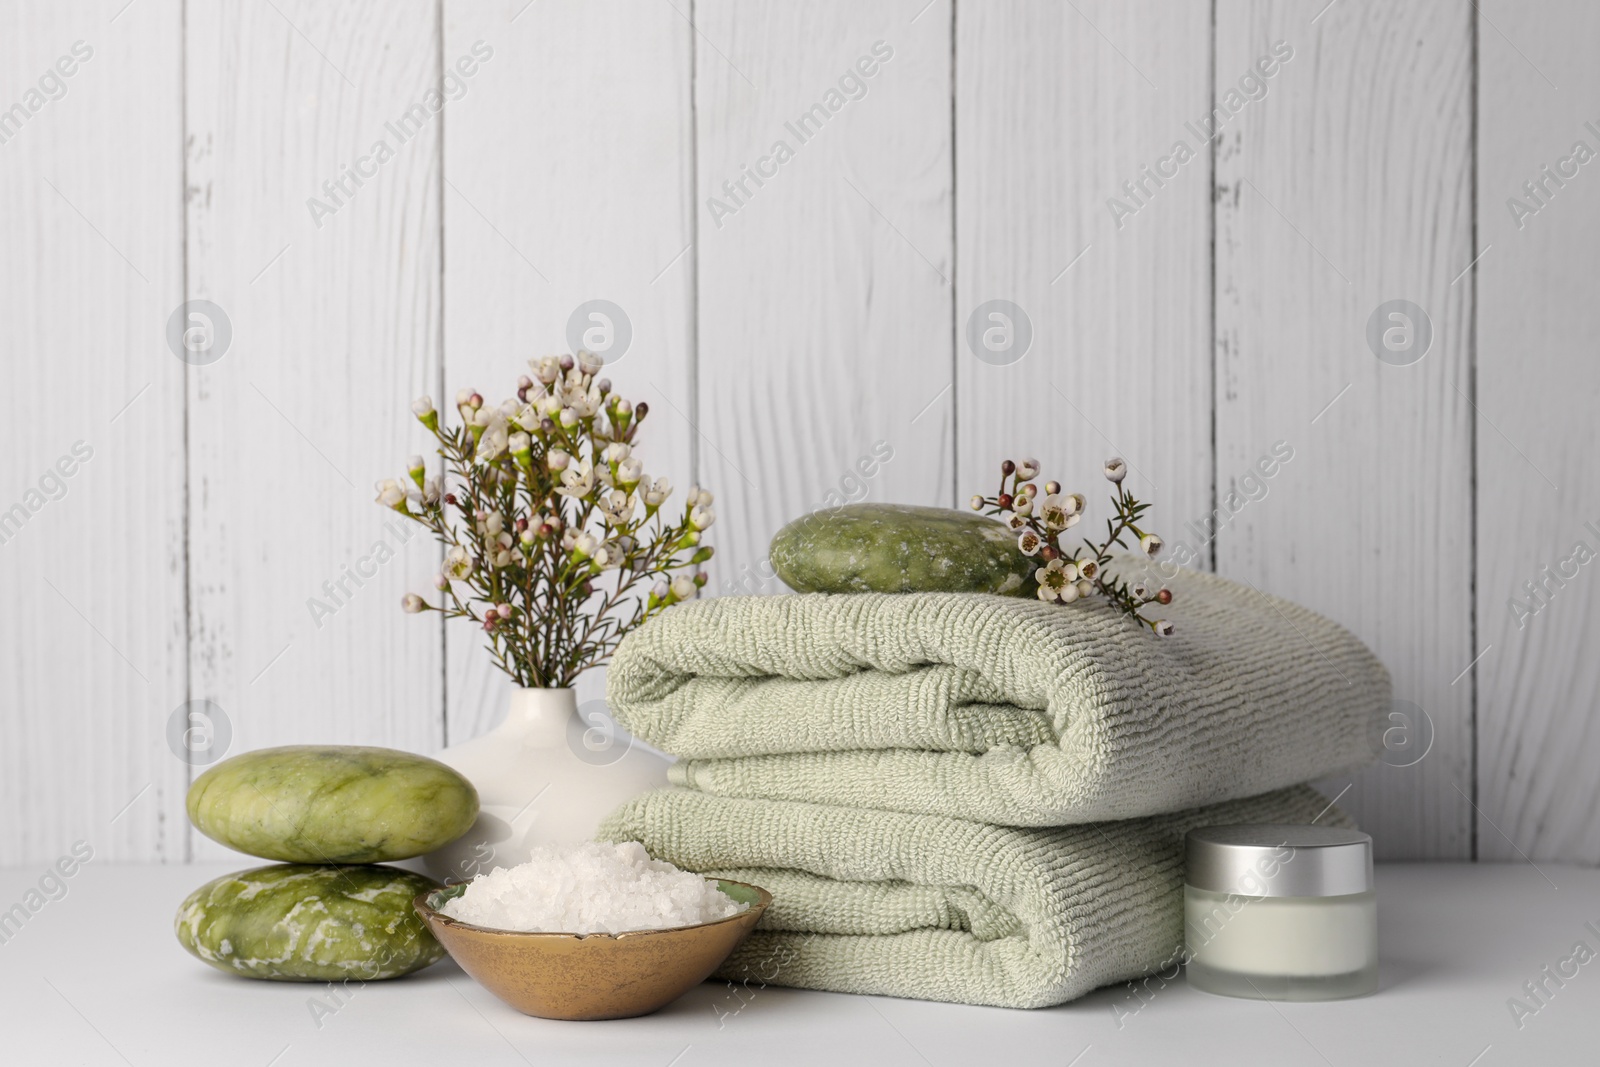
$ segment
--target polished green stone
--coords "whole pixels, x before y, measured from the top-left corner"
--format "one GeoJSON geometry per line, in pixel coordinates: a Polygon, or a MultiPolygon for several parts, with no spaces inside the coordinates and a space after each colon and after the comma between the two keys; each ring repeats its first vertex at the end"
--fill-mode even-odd
{"type": "Polygon", "coordinates": [[[236,850],[267,859],[305,863],[374,863],[422,855],[457,839],[471,827],[479,811],[476,789],[456,771],[433,759],[386,748],[346,746],[289,746],[255,751],[224,760],[198,777],[189,790],[186,809],[193,824],[205,835],[236,850]]]}
{"type": "Polygon", "coordinates": [[[223,876],[195,890],[182,902],[175,920],[176,937],[187,951],[219,971],[251,978],[284,981],[326,981],[387,979],[409,973],[439,960],[446,953],[411,906],[416,895],[439,887],[431,878],[393,867],[286,864],[260,867],[223,876]]]}
{"type": "Polygon", "coordinates": [[[1036,564],[1017,549],[1016,534],[996,520],[968,512],[940,508],[864,503],[817,511],[789,523],[773,538],[769,554],[774,570],[785,583],[798,592],[906,592],[939,591],[1034,594],[1028,580],[1036,564]]]}

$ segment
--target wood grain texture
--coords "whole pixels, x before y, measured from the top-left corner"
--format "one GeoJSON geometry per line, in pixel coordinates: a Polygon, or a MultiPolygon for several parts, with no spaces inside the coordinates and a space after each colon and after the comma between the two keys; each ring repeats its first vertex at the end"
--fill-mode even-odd
{"type": "MultiPolygon", "coordinates": [[[[289,742],[367,743],[428,752],[442,741],[441,645],[438,624],[401,615],[399,598],[437,570],[437,551],[421,535],[407,539],[372,500],[375,478],[404,475],[405,457],[418,449],[410,399],[433,390],[439,371],[439,117],[417,114],[412,125],[391,129],[439,83],[437,13],[433,3],[256,4],[241,1],[191,6],[187,17],[188,259],[190,297],[215,301],[232,320],[233,344],[220,360],[189,374],[191,694],[215,701],[231,720],[234,752],[289,742]],[[323,188],[350,168],[372,175],[339,197],[323,188]],[[393,158],[360,163],[386,141],[393,158]],[[313,219],[310,197],[336,210],[313,219]]],[[[219,855],[219,848],[196,836],[196,855],[219,855]]]]}
{"type": "Polygon", "coordinates": [[[1592,288],[1600,263],[1593,239],[1600,213],[1600,164],[1572,159],[1579,141],[1592,159],[1600,150],[1600,78],[1589,52],[1600,31],[1600,11],[1589,3],[1540,4],[1535,13],[1517,4],[1484,3],[1480,17],[1478,248],[1488,247],[1477,269],[1478,372],[1476,397],[1479,566],[1477,576],[1478,662],[1478,838],[1480,859],[1600,862],[1600,704],[1600,664],[1594,654],[1600,627],[1600,489],[1595,464],[1600,442],[1594,414],[1600,394],[1594,339],[1600,318],[1592,288]]]}
{"type": "MultiPolygon", "coordinates": [[[[652,407],[641,433],[638,452],[650,476],[670,479],[678,503],[693,480],[691,426],[683,416],[691,395],[693,251],[690,25],[670,4],[654,0],[601,4],[564,0],[531,4],[488,5],[451,0],[445,4],[444,60],[451,65],[480,41],[495,50],[462,99],[449,106],[444,146],[446,249],[444,398],[470,384],[495,401],[512,394],[531,357],[568,352],[568,322],[580,305],[600,298],[621,307],[632,329],[629,347],[607,351],[609,374],[621,394],[652,407]]],[[[449,741],[458,742],[485,732],[505,715],[510,683],[483,652],[482,634],[459,622],[448,628],[449,741]]],[[[590,670],[578,682],[579,702],[603,697],[603,670],[590,670]]]]}
{"type": "Polygon", "coordinates": [[[169,752],[164,736],[168,714],[184,700],[183,438],[184,368],[163,343],[167,318],[182,292],[180,10],[176,0],[155,0],[112,21],[119,5],[9,4],[0,9],[0,194],[5,219],[0,251],[0,363],[5,367],[4,419],[0,419],[0,593],[9,609],[0,615],[0,798],[10,816],[0,826],[0,863],[49,864],[82,839],[99,859],[182,861],[187,766],[169,752]],[[60,78],[61,58],[73,72],[60,78]]]}
{"type": "MultiPolygon", "coordinates": [[[[1154,502],[1150,524],[1181,554],[1183,524],[1208,513],[1211,500],[1210,222],[1209,158],[1184,123],[1205,113],[1209,94],[1209,13],[1204,5],[1003,2],[957,6],[958,314],[956,348],[960,497],[994,492],[1002,459],[1037,455],[1046,475],[1089,498],[1089,530],[1100,530],[1106,511],[1102,462],[1113,454],[1125,457],[1132,470],[1128,483],[1137,496],[1154,502]],[[1032,345],[1019,358],[1012,348],[986,362],[968,340],[969,325],[993,299],[1020,306],[1032,326],[1032,345]],[[1143,178],[1181,142],[1188,143],[1194,158],[1166,165],[1171,177],[1143,178]],[[1122,185],[1144,181],[1145,194],[1132,196],[1122,185]]],[[[1192,544],[1193,565],[1210,566],[1206,545],[1192,544]]]]}
{"type": "Polygon", "coordinates": [[[709,590],[720,593],[781,591],[767,561],[770,538],[785,522],[824,505],[866,499],[928,504],[952,501],[951,284],[953,273],[949,7],[938,3],[859,4],[842,0],[794,5],[702,0],[695,5],[698,135],[699,391],[671,399],[679,417],[694,421],[702,481],[717,493],[719,516],[709,590]]]}
{"type": "Polygon", "coordinates": [[[1320,15],[1300,3],[1223,0],[1217,6],[1217,98],[1280,40],[1294,50],[1261,99],[1249,102],[1225,124],[1217,152],[1217,463],[1222,497],[1280,440],[1294,450],[1258,500],[1246,502],[1218,534],[1217,571],[1321,611],[1361,635],[1392,671],[1395,697],[1421,706],[1433,725],[1432,751],[1412,767],[1378,766],[1361,775],[1341,802],[1375,838],[1379,857],[1466,858],[1471,854],[1472,690],[1471,677],[1452,683],[1472,659],[1471,452],[1469,284],[1453,282],[1472,260],[1471,27],[1467,7],[1443,0],[1422,4],[1340,3],[1320,15]],[[1379,304],[1396,298],[1414,301],[1432,318],[1432,349],[1409,367],[1381,363],[1366,343],[1367,321],[1379,304]]]}

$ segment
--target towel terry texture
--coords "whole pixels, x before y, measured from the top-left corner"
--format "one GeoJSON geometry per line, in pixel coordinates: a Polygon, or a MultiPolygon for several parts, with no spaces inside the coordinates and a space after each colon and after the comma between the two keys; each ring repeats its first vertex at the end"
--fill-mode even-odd
{"type": "Polygon", "coordinates": [[[602,840],[639,840],[651,854],[685,868],[763,886],[775,897],[761,924],[717,974],[733,981],[1021,1008],[1059,1004],[1103,985],[1175,966],[1183,939],[1183,838],[1190,827],[1241,822],[1352,825],[1314,789],[1302,786],[1180,813],[1120,822],[1044,829],[1006,828],[948,817],[720,797],[676,788],[646,794],[613,813],[599,831],[602,840]]]}
{"type": "Polygon", "coordinates": [[[682,759],[670,771],[672,781],[706,793],[950,816],[1006,826],[1051,826],[1138,817],[1265,793],[1369,761],[1389,699],[1389,675],[1368,649],[1347,630],[1309,610],[1215,576],[1183,571],[1169,581],[1178,634],[1161,640],[1103,603],[1067,606],[982,594],[821,594],[707,599],[673,607],[623,640],[608,672],[608,700],[620,723],[638,737],[682,759]]]}

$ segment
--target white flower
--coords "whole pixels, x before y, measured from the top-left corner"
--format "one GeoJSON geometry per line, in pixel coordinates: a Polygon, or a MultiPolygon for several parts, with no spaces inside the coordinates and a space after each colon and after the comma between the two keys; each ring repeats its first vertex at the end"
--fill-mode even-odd
{"type": "Polygon", "coordinates": [[[1172,636],[1175,630],[1174,626],[1170,621],[1164,620],[1159,620],[1153,624],[1152,629],[1158,636],[1165,637],[1172,636]]]}
{"type": "Polygon", "coordinates": [[[621,490],[613,490],[601,499],[600,508],[607,524],[616,527],[625,526],[632,518],[634,503],[633,495],[621,490]]]}
{"type": "Polygon", "coordinates": [[[1012,529],[1019,531],[1028,527],[1028,523],[1023,513],[1014,512],[1005,519],[1006,524],[1012,529]]]}
{"type": "Polygon", "coordinates": [[[1162,538],[1154,534],[1146,534],[1140,538],[1140,549],[1149,557],[1153,558],[1157,556],[1163,546],[1162,538]]]}
{"type": "Polygon", "coordinates": [[[704,530],[709,528],[715,521],[714,509],[708,503],[691,508],[689,515],[689,524],[696,530],[704,530]]]}
{"type": "Polygon", "coordinates": [[[577,535],[571,548],[572,553],[579,559],[585,559],[593,556],[600,546],[599,540],[592,533],[584,532],[577,535]]]}
{"type": "Polygon", "coordinates": [[[1082,514],[1086,507],[1086,500],[1082,494],[1075,493],[1069,495],[1067,498],[1071,505],[1070,510],[1072,514],[1082,514]]]}
{"type": "Polygon", "coordinates": [[[420,419],[425,419],[428,415],[436,413],[430,396],[422,396],[413,401],[411,408],[414,414],[420,419]]]}
{"type": "Polygon", "coordinates": [[[402,604],[402,608],[404,612],[413,614],[421,612],[425,608],[425,604],[422,598],[418,595],[414,593],[408,593],[403,597],[402,604]]]}
{"type": "Polygon", "coordinates": [[[576,355],[576,368],[584,373],[592,375],[597,373],[604,367],[604,359],[600,356],[585,350],[580,350],[576,355]]]}
{"type": "Polygon", "coordinates": [[[530,368],[534,373],[534,377],[541,383],[547,386],[555,382],[560,375],[559,362],[556,357],[547,356],[536,360],[529,360],[530,368]]]}
{"type": "Polygon", "coordinates": [[[650,596],[652,600],[659,601],[664,600],[667,596],[670,590],[668,583],[663,580],[656,582],[652,588],[650,596]]]}
{"type": "Polygon", "coordinates": [[[470,399],[474,394],[475,390],[469,387],[458,390],[455,399],[457,408],[470,408],[470,399]]]}
{"type": "Polygon", "coordinates": [[[471,558],[464,547],[458,545],[451,548],[446,554],[442,570],[444,575],[453,580],[464,580],[473,572],[473,563],[471,558]]]}
{"type": "Polygon", "coordinates": [[[1013,502],[1012,511],[1019,516],[1027,516],[1033,511],[1034,505],[1033,497],[1024,494],[1015,498],[1013,502]]]}
{"type": "Polygon", "coordinates": [[[656,478],[654,483],[643,491],[644,504],[648,508],[655,508],[660,506],[669,496],[671,492],[670,482],[664,478],[656,478]]]}
{"type": "Polygon", "coordinates": [[[1042,546],[1042,539],[1033,530],[1025,530],[1019,535],[1018,542],[1019,549],[1026,557],[1036,556],[1042,546]]]}
{"type": "Polygon", "coordinates": [[[1096,559],[1090,558],[1078,562],[1077,566],[1078,576],[1083,579],[1094,579],[1099,571],[1099,565],[1096,559]]]}
{"type": "Polygon", "coordinates": [[[1022,481],[1026,482],[1036,477],[1040,469],[1039,460],[1030,458],[1021,461],[1018,465],[1016,471],[1017,477],[1022,481]]]}
{"type": "Polygon", "coordinates": [[[695,486],[690,488],[688,492],[687,503],[689,507],[700,506],[707,506],[714,503],[714,497],[710,491],[695,486]]]}
{"type": "Polygon", "coordinates": [[[442,498],[444,481],[443,476],[436,475],[426,479],[421,489],[421,500],[424,505],[431,507],[437,505],[442,498]]]}
{"type": "Polygon", "coordinates": [[[560,472],[566,468],[571,458],[569,454],[559,449],[552,449],[547,454],[547,466],[553,471],[560,472]]]}
{"type": "Polygon", "coordinates": [[[399,482],[394,479],[383,479],[376,484],[377,495],[376,502],[384,506],[398,510],[405,510],[406,493],[399,482]]]}
{"type": "Polygon", "coordinates": [[[1059,559],[1051,561],[1034,574],[1040,585],[1040,599],[1055,600],[1072,583],[1068,570],[1068,564],[1059,559]],[[1049,596],[1044,595],[1048,590],[1049,596]]]}
{"type": "Polygon", "coordinates": [[[695,595],[697,588],[692,578],[680,575],[672,578],[670,585],[670,593],[679,600],[685,600],[692,599],[695,595]]]}
{"type": "Polygon", "coordinates": [[[579,499],[586,496],[594,489],[595,475],[592,465],[588,460],[583,460],[575,467],[569,465],[562,473],[561,477],[563,485],[557,492],[574,499],[579,499]]]}
{"type": "Polygon", "coordinates": [[[513,455],[520,456],[531,453],[531,438],[527,433],[519,431],[508,436],[507,447],[513,455]]]}
{"type": "Polygon", "coordinates": [[[1114,483],[1121,483],[1126,475],[1127,469],[1125,461],[1118,456],[1107,460],[1104,467],[1105,478],[1114,483]]]}
{"type": "Polygon", "coordinates": [[[621,442],[613,442],[606,446],[602,454],[604,461],[610,464],[616,464],[628,458],[631,453],[631,446],[621,442]]]}
{"type": "Polygon", "coordinates": [[[984,501],[982,496],[976,494],[971,497],[969,503],[973,511],[981,511],[984,505],[984,501]]]}
{"type": "Polygon", "coordinates": [[[617,469],[616,480],[622,487],[630,489],[639,483],[644,474],[642,462],[636,458],[629,457],[620,462],[617,469]]]}
{"type": "Polygon", "coordinates": [[[475,452],[475,460],[480,463],[492,462],[507,450],[509,438],[508,427],[504,421],[496,419],[487,428],[480,439],[475,452]]]}
{"type": "Polygon", "coordinates": [[[425,470],[425,459],[419,454],[414,454],[407,459],[407,471],[414,476],[425,470]]]}
{"type": "Polygon", "coordinates": [[[1092,595],[1093,591],[1093,583],[1087,580],[1081,580],[1076,584],[1076,588],[1080,597],[1088,597],[1092,595]]]}
{"type": "Polygon", "coordinates": [[[558,420],[561,426],[569,429],[575,426],[578,422],[580,417],[577,411],[573,407],[569,406],[561,409],[559,413],[558,420]]]}
{"type": "Polygon", "coordinates": [[[1039,519],[1048,528],[1054,530],[1065,529],[1072,514],[1069,502],[1058,494],[1051,494],[1042,498],[1038,504],[1039,519]]]}
{"type": "Polygon", "coordinates": [[[488,537],[494,537],[502,532],[504,525],[504,516],[498,511],[487,512],[480,524],[481,531],[488,537]]]}

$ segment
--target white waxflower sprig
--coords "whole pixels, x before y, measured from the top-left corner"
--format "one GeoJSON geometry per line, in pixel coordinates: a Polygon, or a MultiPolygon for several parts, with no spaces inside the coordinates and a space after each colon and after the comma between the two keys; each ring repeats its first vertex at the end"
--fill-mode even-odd
{"type": "Polygon", "coordinates": [[[1060,543],[1062,536],[1082,520],[1087,502],[1081,494],[1063,494],[1060,482],[1046,482],[1041,496],[1034,481],[1040,472],[1039,460],[1003,461],[1000,486],[994,497],[974,495],[970,502],[972,509],[998,517],[1017,533],[1017,549],[1024,555],[1045,561],[1035,572],[1038,598],[1046,602],[1070,604],[1098,593],[1162,637],[1173,635],[1175,628],[1169,620],[1145,618],[1142,608],[1150,604],[1170,605],[1174,596],[1165,586],[1152,592],[1144,583],[1129,584],[1106,571],[1113,545],[1128,548],[1124,535],[1137,537],[1140,552],[1153,559],[1164,546],[1161,537],[1138,526],[1149,505],[1135,500],[1123,485],[1128,469],[1125,460],[1113,457],[1104,464],[1103,473],[1116,489],[1112,498],[1116,511],[1115,519],[1108,519],[1106,539],[1098,543],[1088,538],[1070,551],[1060,543]]]}
{"type": "Polygon", "coordinates": [[[530,374],[520,377],[515,396],[492,406],[475,389],[462,389],[454,398],[461,425],[448,427],[428,396],[414,401],[411,411],[436,440],[447,474],[429,477],[423,456],[409,457],[406,478],[379,481],[376,502],[426,526],[445,548],[441,569],[431,583],[442,596],[436,605],[414,592],[403,597],[405,613],[441,612],[448,618],[468,618],[485,630],[495,662],[524,686],[568,686],[584,669],[605,662],[621,638],[657,611],[695,596],[708,579],[698,568],[714,554],[701,538],[715,520],[712,492],[692,487],[680,510],[665,508],[673,488],[665,478],[650,479],[634,449],[638,429],[650,410],[616,395],[596,356],[583,354],[530,360],[530,374]]]}

